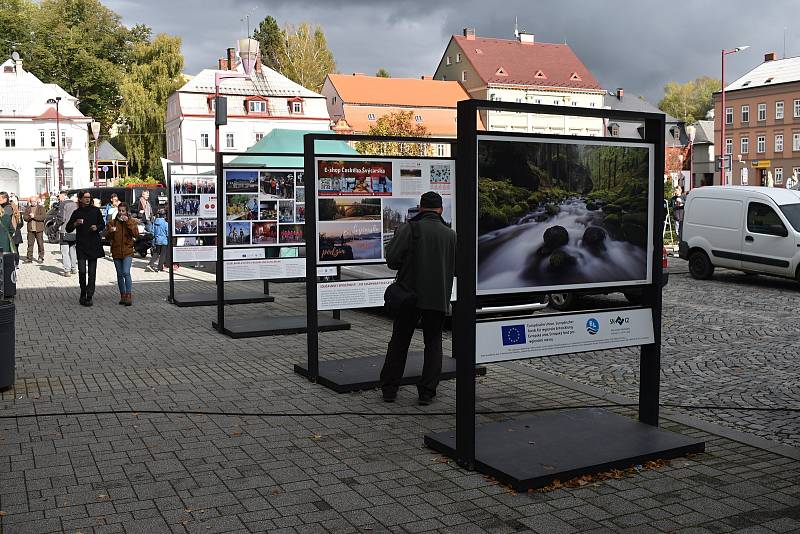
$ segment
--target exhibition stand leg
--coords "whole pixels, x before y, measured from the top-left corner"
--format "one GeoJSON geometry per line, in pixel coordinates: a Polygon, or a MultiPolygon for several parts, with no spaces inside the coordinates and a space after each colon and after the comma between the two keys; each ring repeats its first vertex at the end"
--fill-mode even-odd
{"type": "MultiPolygon", "coordinates": [[[[459,297],[453,320],[454,350],[457,355],[456,429],[424,436],[426,446],[456,460],[463,468],[477,470],[520,492],[545,486],[556,480],[564,482],[579,476],[641,464],[650,460],[672,458],[705,451],[705,442],[658,428],[661,311],[661,269],[651,269],[642,307],[497,319],[476,319],[478,268],[478,167],[483,164],[481,178],[491,178],[489,161],[506,161],[500,153],[488,154],[504,143],[514,143],[515,154],[529,154],[541,159],[556,141],[572,147],[573,153],[592,150],[579,145],[582,140],[573,136],[551,136],[521,135],[512,137],[493,132],[478,132],[476,120],[479,111],[496,110],[552,116],[564,113],[559,107],[470,100],[458,103],[457,218],[459,222],[457,269],[459,297]],[[495,362],[640,345],[640,373],[639,420],[594,408],[575,408],[543,413],[521,419],[476,425],[476,387],[474,373],[476,362],[495,362]],[[487,158],[478,162],[479,153],[487,158]],[[486,146],[477,147],[488,138],[486,146]]],[[[638,178],[653,200],[648,213],[652,237],[652,266],[660,266],[663,181],[664,149],[664,115],[575,108],[568,113],[583,117],[644,123],[645,143],[623,145],[618,139],[605,142],[610,151],[649,150],[649,187],[644,177],[638,178]]],[[[597,146],[597,138],[587,138],[587,145],[597,146]]],[[[573,290],[580,290],[578,281],[573,290]]]]}

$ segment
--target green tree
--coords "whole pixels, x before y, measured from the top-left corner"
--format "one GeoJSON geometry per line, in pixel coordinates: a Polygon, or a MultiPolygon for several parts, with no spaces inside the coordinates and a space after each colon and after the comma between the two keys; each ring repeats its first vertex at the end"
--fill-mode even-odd
{"type": "Polygon", "coordinates": [[[707,112],[713,108],[713,92],[721,90],[721,84],[719,80],[704,76],[682,84],[675,82],[669,82],[665,87],[665,96],[658,104],[659,109],[689,124],[705,118],[707,112]]]}
{"type": "Polygon", "coordinates": [[[280,60],[285,56],[286,44],[286,36],[279,26],[275,18],[271,16],[267,16],[254,31],[253,38],[259,42],[261,59],[263,65],[274,70],[280,70],[281,65],[280,60]]]}
{"type": "Polygon", "coordinates": [[[389,72],[385,69],[384,68],[380,68],[376,73],[375,75],[376,77],[389,78],[391,77],[389,72]]]}
{"type": "MultiPolygon", "coordinates": [[[[425,126],[415,122],[412,111],[398,111],[380,117],[367,133],[367,135],[376,136],[423,137],[429,137],[429,132],[425,126]]],[[[385,142],[357,142],[356,149],[359,153],[366,154],[423,156],[429,152],[429,145],[421,143],[385,142]]]]}
{"type": "Polygon", "coordinates": [[[33,29],[33,20],[36,7],[30,0],[0,0],[0,49],[3,55],[3,61],[14,51],[25,51],[31,47],[31,33],[33,29]]]}
{"type": "Polygon", "coordinates": [[[181,38],[160,34],[152,42],[137,44],[131,55],[131,64],[121,86],[121,94],[123,101],[121,112],[122,125],[121,132],[128,157],[134,171],[143,176],[158,176],[162,175],[160,158],[166,154],[165,137],[165,113],[168,97],[183,84],[182,72],[184,61],[181,52],[181,38]]]}
{"type": "Polygon", "coordinates": [[[313,30],[309,23],[303,23],[296,27],[287,24],[284,30],[286,37],[286,46],[279,63],[279,71],[285,76],[306,88],[316,92],[321,90],[327,75],[335,70],[336,66],[333,54],[327,45],[326,39],[321,27],[317,25],[313,30]]]}

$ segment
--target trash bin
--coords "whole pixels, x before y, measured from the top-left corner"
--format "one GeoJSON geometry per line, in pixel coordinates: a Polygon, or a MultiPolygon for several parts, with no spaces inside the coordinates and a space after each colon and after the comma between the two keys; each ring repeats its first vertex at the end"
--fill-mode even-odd
{"type": "Polygon", "coordinates": [[[14,385],[15,379],[15,305],[13,301],[0,301],[0,391],[7,389],[14,385]]]}

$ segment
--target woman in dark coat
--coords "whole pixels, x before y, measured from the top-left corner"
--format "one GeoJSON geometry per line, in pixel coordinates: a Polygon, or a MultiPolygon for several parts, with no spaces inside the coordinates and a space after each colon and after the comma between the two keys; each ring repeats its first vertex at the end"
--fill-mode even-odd
{"type": "Polygon", "coordinates": [[[72,214],[66,226],[66,232],[76,231],[76,245],[81,293],[80,300],[80,305],[91,306],[95,287],[97,259],[105,256],[101,241],[101,235],[105,226],[102,211],[92,205],[92,199],[90,191],[81,191],[78,196],[79,206],[72,214]],[[88,266],[88,281],[87,278],[87,264],[88,266]]]}

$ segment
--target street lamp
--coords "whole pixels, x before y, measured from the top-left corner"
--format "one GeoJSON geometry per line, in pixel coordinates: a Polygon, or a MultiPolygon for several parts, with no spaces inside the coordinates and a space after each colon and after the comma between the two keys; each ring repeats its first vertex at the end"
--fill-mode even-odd
{"type": "Polygon", "coordinates": [[[721,185],[727,185],[727,179],[725,166],[726,158],[725,150],[726,144],[725,132],[726,116],[725,79],[725,56],[745,50],[750,46],[741,46],[730,50],[722,49],[721,54],[721,107],[721,125],[720,153],[722,154],[721,163],[721,179],[720,181],[721,185]]]}
{"type": "Polygon", "coordinates": [[[693,175],[693,161],[694,157],[693,150],[693,145],[696,135],[696,127],[693,125],[688,125],[685,129],[689,142],[690,173],[689,180],[689,184],[685,192],[688,193],[692,189],[693,185],[694,176],[693,175]]]}
{"type": "Polygon", "coordinates": [[[60,124],[60,119],[59,104],[62,97],[58,96],[47,100],[47,104],[56,104],[57,136],[57,157],[59,188],[59,192],[63,185],[63,163],[61,155],[61,147],[60,124]]]}
{"type": "Polygon", "coordinates": [[[94,178],[95,186],[97,186],[98,178],[98,140],[100,132],[101,124],[97,121],[91,121],[90,126],[91,132],[93,136],[95,144],[94,153],[94,170],[93,174],[94,178]]]}

